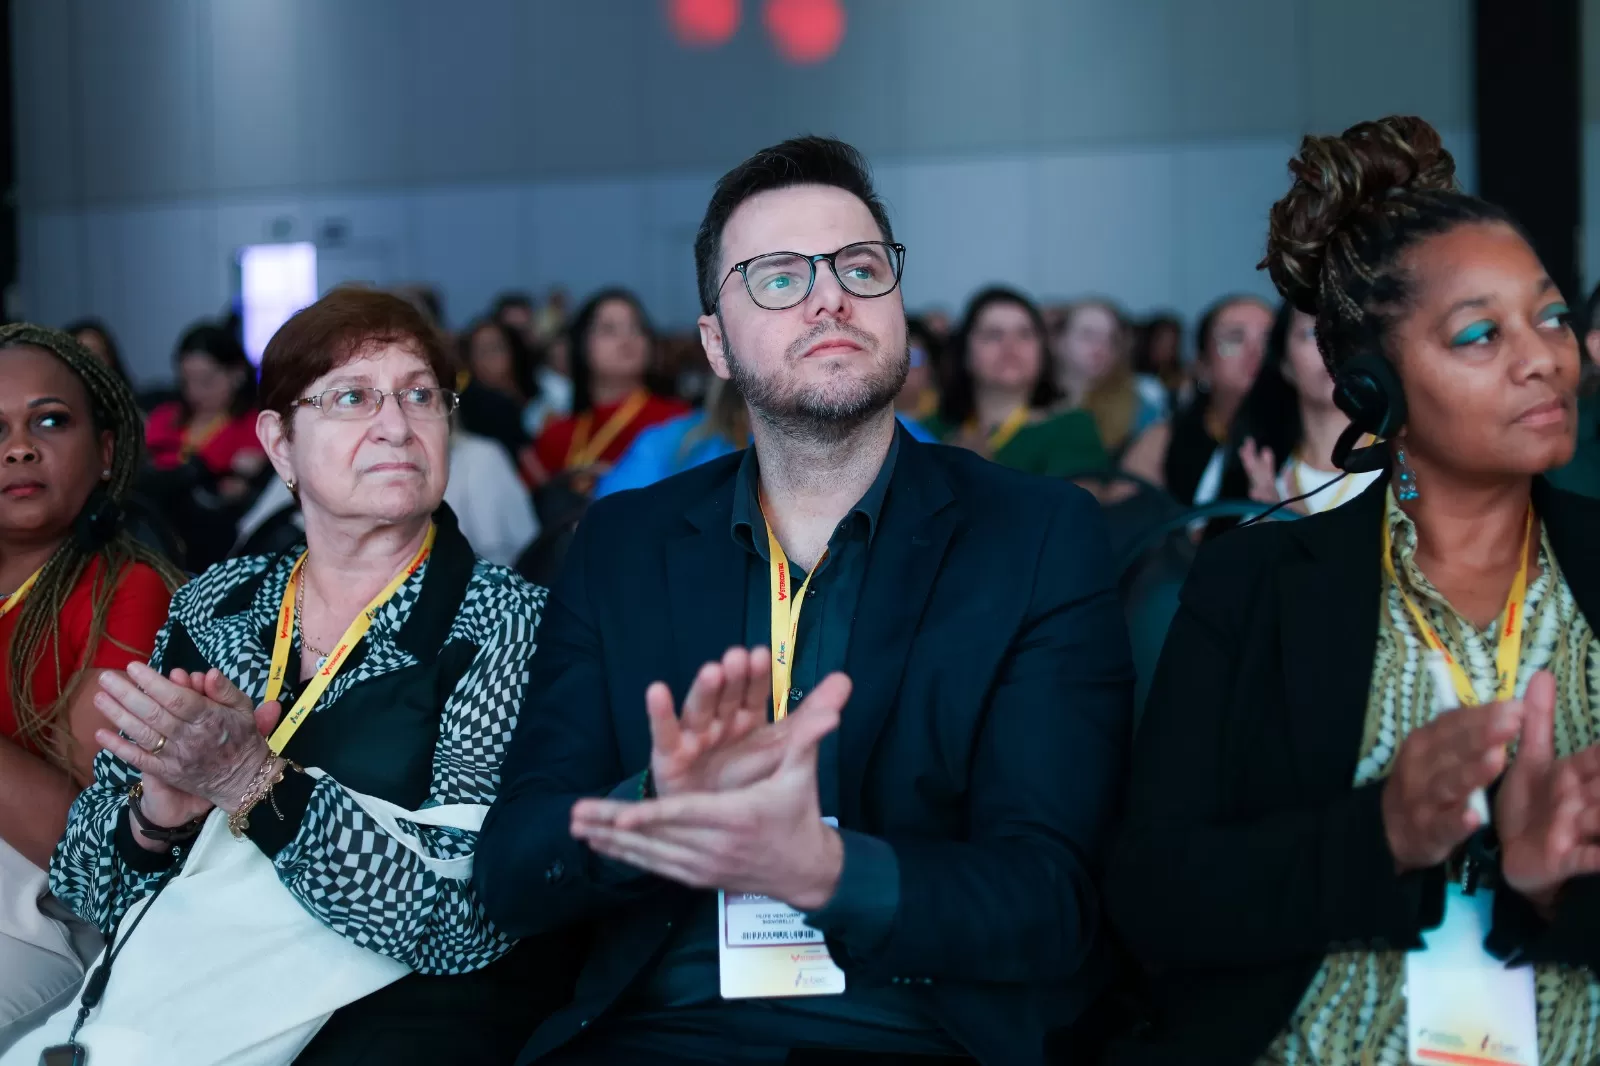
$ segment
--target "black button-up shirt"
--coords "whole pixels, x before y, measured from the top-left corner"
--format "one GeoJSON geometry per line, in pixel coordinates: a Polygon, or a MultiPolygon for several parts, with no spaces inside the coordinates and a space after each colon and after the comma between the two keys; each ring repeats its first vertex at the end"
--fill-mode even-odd
{"type": "MultiPolygon", "coordinates": [[[[794,648],[790,650],[791,682],[787,710],[796,711],[807,694],[828,674],[845,669],[850,637],[872,540],[900,448],[897,432],[874,483],[837,526],[828,543],[826,552],[807,584],[808,573],[790,560],[789,584],[795,596],[806,586],[794,648]]],[[[737,475],[731,521],[732,540],[748,553],[745,646],[773,646],[781,637],[771,632],[771,591],[769,531],[760,504],[759,469],[754,448],[746,451],[737,475]]],[[[819,754],[818,780],[820,806],[825,817],[837,816],[838,795],[837,733],[824,738],[819,754]]]]}

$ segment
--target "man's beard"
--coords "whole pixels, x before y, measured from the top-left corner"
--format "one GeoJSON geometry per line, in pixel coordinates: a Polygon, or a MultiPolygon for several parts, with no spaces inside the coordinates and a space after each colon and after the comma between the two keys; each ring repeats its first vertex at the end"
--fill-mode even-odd
{"type": "Polygon", "coordinates": [[[910,368],[908,340],[902,338],[897,350],[885,358],[873,336],[848,325],[835,324],[815,329],[789,346],[780,369],[763,377],[741,362],[725,335],[725,352],[731,379],[755,417],[787,435],[822,442],[843,439],[893,403],[906,381],[910,368]],[[870,360],[865,377],[853,377],[850,368],[840,363],[828,381],[799,387],[785,379],[787,369],[799,363],[803,353],[816,342],[830,335],[842,335],[861,346],[870,360]]]}

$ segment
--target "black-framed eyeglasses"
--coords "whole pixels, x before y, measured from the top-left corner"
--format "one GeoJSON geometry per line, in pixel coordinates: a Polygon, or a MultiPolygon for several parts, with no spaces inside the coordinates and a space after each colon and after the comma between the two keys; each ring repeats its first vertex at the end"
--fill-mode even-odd
{"type": "Polygon", "coordinates": [[[862,298],[878,298],[892,293],[899,284],[906,250],[904,245],[873,241],[850,244],[832,253],[812,255],[785,251],[768,253],[734,264],[722,281],[719,290],[734,273],[741,275],[750,298],[759,308],[781,310],[796,306],[808,297],[815,284],[817,263],[827,262],[842,288],[851,295],[862,298]]]}
{"type": "Polygon", "coordinates": [[[308,406],[333,419],[351,421],[371,419],[380,412],[387,397],[393,396],[406,416],[427,420],[436,420],[448,417],[456,408],[459,401],[458,394],[451,390],[434,387],[415,387],[386,391],[371,387],[347,386],[329,389],[315,395],[296,399],[291,406],[308,406]]]}

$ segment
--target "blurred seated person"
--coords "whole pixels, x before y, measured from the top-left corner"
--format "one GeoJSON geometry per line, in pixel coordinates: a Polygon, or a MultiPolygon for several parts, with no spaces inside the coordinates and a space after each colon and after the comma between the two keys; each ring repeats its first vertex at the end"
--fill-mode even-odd
{"type": "Polygon", "coordinates": [[[1572,461],[1548,474],[1550,482],[1560,489],[1593,497],[1600,497],[1600,285],[1590,292],[1581,321],[1575,318],[1574,325],[1581,342],[1580,355],[1583,361],[1578,408],[1577,446],[1572,461]]]}
{"type": "Polygon", "coordinates": [[[1277,313],[1268,338],[1263,366],[1236,419],[1235,435],[1240,441],[1223,476],[1220,498],[1228,499],[1248,498],[1268,505],[1312,494],[1288,507],[1300,514],[1319,513],[1352,500],[1383,475],[1381,470],[1345,475],[1335,467],[1332,456],[1335,443],[1350,424],[1348,417],[1333,404],[1333,381],[1316,344],[1315,318],[1285,302],[1277,313]]]}
{"type": "Polygon", "coordinates": [[[183,334],[175,356],[181,397],[152,411],[145,431],[151,464],[158,470],[170,470],[196,460],[217,480],[219,494],[236,497],[244,494],[247,483],[266,467],[266,459],[255,433],[256,407],[256,374],[237,338],[222,327],[204,322],[183,334]]]}
{"type": "Polygon", "coordinates": [[[92,355],[104,364],[126,383],[131,384],[119,347],[109,329],[103,322],[95,318],[83,318],[68,325],[61,330],[75,339],[92,355]]]}
{"type": "Polygon", "coordinates": [[[942,344],[920,319],[913,317],[907,320],[910,341],[909,366],[906,382],[896,399],[895,406],[903,421],[918,423],[934,417],[938,411],[942,373],[942,344]]]}
{"type": "Polygon", "coordinates": [[[1188,377],[1182,356],[1183,329],[1181,319],[1171,312],[1160,312],[1146,318],[1137,330],[1133,359],[1134,373],[1152,377],[1160,381],[1167,393],[1169,403],[1176,403],[1187,385],[1188,377]]]}
{"type": "Polygon", "coordinates": [[[21,323],[0,328],[0,1051],[58,1007],[79,986],[86,962],[99,948],[97,935],[47,894],[45,869],[67,823],[69,806],[92,777],[92,762],[100,746],[94,735],[107,721],[92,703],[100,674],[149,657],[181,574],[122,530],[118,512],[141,462],[143,429],[139,411],[125,381],[68,334],[21,323]]]}
{"type": "Polygon", "coordinates": [[[1045,327],[1038,308],[1025,296],[1011,289],[992,287],[974,295],[952,339],[950,380],[942,396],[939,414],[926,423],[927,430],[946,443],[964,447],[1005,466],[1041,475],[1068,478],[1106,468],[1111,464],[1091,416],[1083,411],[1050,412],[1060,395],[1053,382],[1053,370],[1046,348],[1045,327]]]}
{"type": "Polygon", "coordinates": [[[1125,471],[1163,488],[1182,504],[1204,505],[1219,498],[1235,419],[1260,370],[1273,313],[1264,301],[1252,296],[1231,296],[1216,303],[1203,315],[1198,328],[1199,353],[1194,367],[1197,388],[1192,399],[1169,418],[1153,424],[1131,443],[1121,462],[1125,471]]]}
{"type": "MultiPolygon", "coordinates": [[[[101,675],[96,704],[113,726],[99,731],[93,784],[77,799],[50,870],[54,895],[107,935],[123,926],[106,991],[77,1038],[91,1061],[289,1064],[509,1062],[561,961],[557,953],[524,980],[513,942],[486,919],[469,879],[478,823],[496,790],[500,760],[524,700],[544,592],[474,555],[442,497],[446,487],[454,354],[426,319],[397,295],[341,287],[289,319],[263,353],[260,434],[275,471],[301,499],[304,549],[227,561],[180,590],[150,664],[101,675]],[[135,926],[122,920],[133,903],[158,890],[135,926]]],[[[42,1046],[65,1041],[78,1011],[73,1003],[0,1062],[35,1064],[42,1046]]]]}
{"type": "Polygon", "coordinates": [[[176,350],[180,397],[153,409],[146,423],[146,440],[150,461],[137,490],[163,513],[183,543],[185,557],[177,562],[194,573],[227,556],[237,522],[271,474],[255,431],[256,375],[236,337],[222,326],[204,322],[185,333],[176,350]]]}
{"type": "Polygon", "coordinates": [[[521,425],[530,438],[536,438],[551,415],[566,413],[570,408],[570,383],[558,375],[547,373],[540,350],[529,345],[516,329],[492,319],[476,322],[468,331],[465,346],[465,365],[472,379],[511,398],[521,406],[521,425]],[[547,380],[559,382],[558,395],[552,396],[546,390],[547,380]]]}
{"type": "MultiPolygon", "coordinates": [[[[749,446],[748,410],[734,385],[714,377],[709,387],[704,408],[643,430],[615,465],[597,483],[593,497],[597,499],[623,490],[645,487],[683,471],[749,446]]],[[[897,419],[913,438],[929,443],[935,439],[919,424],[897,410],[897,419]]]]}
{"type": "Polygon", "coordinates": [[[1086,410],[1094,419],[1102,444],[1113,457],[1121,455],[1130,441],[1167,415],[1167,396],[1160,380],[1134,373],[1131,363],[1131,331],[1121,310],[1105,300],[1083,300],[1067,306],[1052,346],[1055,378],[1064,393],[1063,408],[1086,410]]]}
{"type": "Polygon", "coordinates": [[[516,331],[530,349],[542,355],[536,372],[541,393],[553,414],[566,414],[572,410],[572,384],[568,374],[569,364],[566,345],[563,337],[564,309],[555,320],[553,330],[547,328],[531,296],[522,292],[507,292],[496,299],[490,315],[493,320],[516,331]]]}
{"type": "Polygon", "coordinates": [[[642,430],[688,412],[683,402],[651,393],[646,384],[653,354],[654,334],[638,298],[624,289],[608,289],[594,295],[579,309],[568,332],[574,391],[572,415],[550,418],[536,441],[535,452],[539,469],[546,479],[568,473],[587,483],[584,493],[619,459],[642,430]]]}
{"type": "MultiPolygon", "coordinates": [[[[533,324],[535,341],[546,344],[570,333],[568,311],[568,294],[564,288],[558,285],[551,288],[544,303],[536,309],[533,324]]],[[[565,373],[570,373],[571,367],[558,365],[558,369],[565,373]]]]}
{"type": "Polygon", "coordinates": [[[1500,1062],[1591,1063],[1600,1052],[1600,822],[1600,650],[1589,621],[1600,612],[1600,574],[1594,550],[1600,504],[1553,490],[1539,475],[1572,455],[1578,355],[1565,304],[1533,248],[1503,210],[1456,190],[1452,159],[1422,119],[1391,118],[1301,142],[1292,190],[1272,208],[1265,266],[1287,301],[1315,316],[1318,347],[1335,372],[1360,357],[1390,382],[1385,408],[1402,420],[1385,445],[1391,474],[1350,503],[1301,521],[1263,524],[1222,536],[1203,548],[1183,591],[1136,740],[1129,804],[1105,883],[1109,918],[1149,973],[1157,1023],[1109,1058],[1115,1064],[1500,1062]],[[1516,1054],[1477,1055],[1486,1030],[1516,1054]]]}

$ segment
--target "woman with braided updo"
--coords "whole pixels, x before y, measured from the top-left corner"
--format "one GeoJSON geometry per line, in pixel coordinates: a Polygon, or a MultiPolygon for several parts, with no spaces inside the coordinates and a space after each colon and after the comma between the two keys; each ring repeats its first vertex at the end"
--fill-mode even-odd
{"type": "Polygon", "coordinates": [[[96,729],[108,724],[92,703],[98,673],[148,658],[181,574],[120,529],[117,512],[139,468],[143,431],[138,408],[124,381],[70,336],[34,325],[0,327],[0,656],[0,1049],[9,1042],[8,1030],[43,1012],[82,977],[82,965],[72,952],[48,949],[67,946],[66,927],[38,910],[50,856],[65,827],[70,804],[92,777],[96,729]]]}
{"type": "Polygon", "coordinates": [[[1386,439],[1345,467],[1384,466],[1385,474],[1350,503],[1310,518],[1231,532],[1203,548],[1180,599],[1137,740],[1129,813],[1108,868],[1107,909],[1150,975],[1158,1021],[1119,1061],[1150,1063],[1590,1063],[1600,1048],[1600,776],[1600,646],[1588,622],[1600,612],[1599,503],[1553,490],[1541,476],[1573,454],[1579,359],[1566,304],[1524,235],[1503,211],[1456,189],[1452,157],[1422,119],[1396,117],[1305,140],[1290,166],[1294,186],[1272,209],[1265,265],[1286,301],[1315,318],[1315,340],[1356,425],[1386,439]]]}

